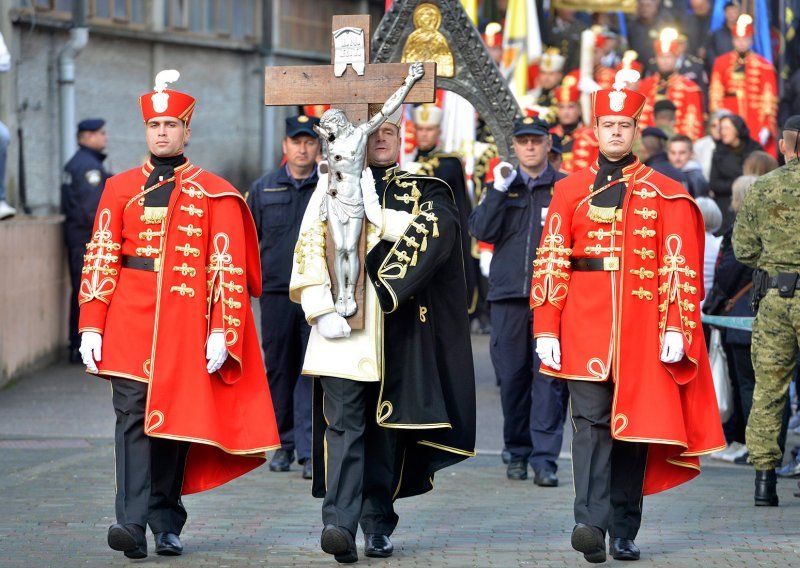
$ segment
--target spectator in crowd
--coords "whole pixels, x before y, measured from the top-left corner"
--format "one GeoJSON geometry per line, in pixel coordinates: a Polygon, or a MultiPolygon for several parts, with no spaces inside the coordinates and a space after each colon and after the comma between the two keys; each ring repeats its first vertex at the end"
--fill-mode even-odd
{"type": "Polygon", "coordinates": [[[312,383],[309,377],[302,376],[302,367],[311,329],[301,307],[289,300],[289,283],[295,246],[304,212],[318,182],[317,158],[320,152],[320,141],[313,127],[319,123],[319,118],[300,115],[286,118],[283,148],[287,163],[260,177],[252,185],[246,200],[253,216],[259,241],[262,270],[263,292],[260,298],[262,341],[268,380],[282,447],[272,456],[268,469],[274,472],[288,472],[296,457],[302,468],[302,478],[312,479],[311,447],[312,427],[312,383]]]}
{"type": "Polygon", "coordinates": [[[670,99],[660,100],[653,105],[653,126],[660,129],[670,138],[676,133],[677,113],[677,108],[671,100],[670,99]]]}
{"type": "MultiPolygon", "coordinates": [[[[667,148],[667,154],[671,165],[685,175],[687,182],[687,188],[690,194],[695,198],[707,196],[709,191],[709,185],[707,180],[703,174],[699,163],[694,158],[693,146],[690,139],[683,135],[676,135],[669,140],[667,148]]],[[[720,225],[722,220],[720,217],[720,225]]]]}
{"type": "MultiPolygon", "coordinates": [[[[7,152],[11,137],[8,128],[0,120],[0,220],[15,216],[16,210],[7,203],[6,193],[5,176],[7,152]]],[[[3,38],[2,34],[0,34],[0,74],[9,71],[11,67],[11,57],[3,38]]]]}
{"type": "Polygon", "coordinates": [[[692,11],[684,14],[682,28],[687,39],[687,53],[700,58],[704,58],[706,54],[706,47],[705,45],[710,27],[712,7],[710,0],[688,0],[692,11]]]}
{"type": "Polygon", "coordinates": [[[711,35],[706,43],[705,58],[707,70],[710,73],[715,60],[719,56],[733,50],[733,36],[732,31],[741,13],[740,0],[729,0],[725,3],[724,10],[725,24],[711,35]]]}
{"type": "Polygon", "coordinates": [[[650,167],[658,172],[679,182],[685,187],[688,187],[688,181],[686,177],[682,172],[671,165],[669,161],[665,150],[667,138],[666,134],[658,128],[654,127],[647,127],[642,131],[641,140],[641,149],[638,155],[645,165],[650,167]]]}
{"type": "MultiPolygon", "coordinates": [[[[710,291],[714,283],[714,274],[722,237],[713,235],[720,229],[722,221],[722,214],[718,206],[714,200],[708,197],[697,197],[696,202],[701,212],[703,218],[705,230],[704,273],[704,289],[710,291]]],[[[700,302],[701,309],[704,304],[705,299],[700,302]]]]}
{"type": "Polygon", "coordinates": [[[743,176],[750,176],[759,177],[779,167],[778,161],[772,156],[766,152],[759,150],[750,154],[745,160],[743,164],[743,176]]]}
{"type": "Polygon", "coordinates": [[[749,130],[743,119],[737,115],[724,116],[720,121],[720,139],[713,154],[710,181],[710,196],[716,200],[723,214],[723,220],[722,231],[727,230],[733,221],[733,213],[730,208],[732,187],[732,182],[742,174],[745,159],[754,152],[762,149],[758,143],[751,139],[749,130]]]}
{"type": "Polygon", "coordinates": [[[719,121],[724,116],[728,116],[732,114],[728,109],[720,109],[709,114],[708,125],[708,134],[702,138],[694,142],[694,153],[697,160],[701,167],[702,173],[706,180],[710,180],[712,157],[717,144],[720,138],[719,133],[719,121]]]}
{"type": "Polygon", "coordinates": [[[548,161],[555,171],[560,172],[563,160],[563,156],[562,137],[557,134],[551,133],[551,147],[548,156],[548,161]]]}
{"type": "Polygon", "coordinates": [[[63,227],[72,289],[70,297],[69,328],[68,332],[69,344],[69,359],[71,363],[80,363],[82,359],[79,350],[81,341],[78,330],[79,308],[79,292],[87,244],[92,238],[92,231],[99,202],[107,179],[112,175],[105,168],[107,137],[104,120],[100,118],[92,118],[79,121],[77,132],[78,149],[64,167],[61,191],[61,210],[65,217],[63,227]]]}
{"type": "Polygon", "coordinates": [[[555,16],[551,25],[544,30],[544,39],[546,44],[552,46],[557,47],[565,58],[565,69],[570,70],[579,68],[580,62],[580,41],[581,33],[589,27],[583,22],[576,18],[576,12],[572,10],[560,8],[554,11],[555,16]]]}

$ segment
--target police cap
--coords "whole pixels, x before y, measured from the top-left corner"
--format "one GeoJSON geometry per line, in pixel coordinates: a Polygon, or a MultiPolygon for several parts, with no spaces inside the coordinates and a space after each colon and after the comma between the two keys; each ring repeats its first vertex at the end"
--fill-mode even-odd
{"type": "Polygon", "coordinates": [[[101,129],[105,124],[105,120],[101,118],[90,118],[82,120],[78,123],[78,133],[86,131],[93,132],[101,129]]]}
{"type": "Polygon", "coordinates": [[[548,136],[549,132],[549,123],[538,117],[525,117],[515,119],[513,123],[513,129],[512,136],[531,135],[548,136]]]}
{"type": "Polygon", "coordinates": [[[308,135],[316,139],[319,135],[314,131],[313,126],[319,124],[319,118],[315,117],[311,117],[304,115],[286,117],[286,137],[294,137],[303,134],[308,135]]]}
{"type": "Polygon", "coordinates": [[[645,128],[642,132],[642,138],[647,137],[655,137],[665,141],[669,138],[664,132],[664,131],[659,128],[653,126],[645,128]]]}

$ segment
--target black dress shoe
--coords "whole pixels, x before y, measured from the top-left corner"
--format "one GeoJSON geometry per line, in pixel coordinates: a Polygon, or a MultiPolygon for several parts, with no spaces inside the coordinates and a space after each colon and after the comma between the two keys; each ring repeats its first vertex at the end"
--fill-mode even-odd
{"type": "Polygon", "coordinates": [[[585,560],[591,563],[602,563],[606,561],[605,538],[603,531],[596,527],[578,523],[573,530],[571,538],[571,544],[574,549],[584,554],[585,560]]]}
{"type": "Polygon", "coordinates": [[[387,558],[391,556],[393,552],[393,545],[388,535],[378,534],[365,534],[365,555],[368,557],[387,558]]]}
{"type": "Polygon", "coordinates": [[[755,495],[754,493],[755,506],[778,506],[779,500],[776,490],[777,478],[774,468],[769,470],[756,470],[755,474],[755,495]]]}
{"type": "Polygon", "coordinates": [[[615,560],[623,560],[634,561],[640,559],[640,551],[632,539],[618,538],[610,538],[609,547],[609,552],[615,560]]]}
{"type": "Polygon", "coordinates": [[[511,456],[510,452],[507,448],[503,448],[501,452],[501,459],[504,464],[508,464],[511,460],[511,456]]]}
{"type": "Polygon", "coordinates": [[[357,550],[352,533],[348,529],[332,525],[326,525],[322,531],[320,544],[323,551],[334,556],[335,560],[340,563],[354,563],[358,561],[357,550]]]}
{"type": "Polygon", "coordinates": [[[542,470],[534,473],[534,482],[537,486],[544,487],[558,487],[558,479],[555,472],[550,470],[542,470]]]}
{"type": "Polygon", "coordinates": [[[289,472],[291,463],[294,461],[294,452],[292,451],[282,449],[278,449],[273,456],[269,466],[270,471],[277,472],[289,472]]]}
{"type": "Polygon", "coordinates": [[[147,545],[144,528],[135,524],[130,524],[124,525],[116,523],[109,527],[107,541],[110,548],[117,551],[122,551],[126,557],[133,559],[139,559],[147,557],[147,545]]]}
{"type": "Polygon", "coordinates": [[[508,463],[507,474],[507,478],[511,480],[526,480],[528,476],[527,471],[527,462],[524,460],[513,459],[508,463]]]}
{"type": "Polygon", "coordinates": [[[168,532],[161,532],[154,535],[155,539],[156,551],[157,555],[172,556],[178,556],[182,554],[183,550],[183,546],[177,534],[168,532]]]}
{"type": "Polygon", "coordinates": [[[305,461],[303,465],[302,474],[302,478],[309,480],[313,478],[313,469],[311,460],[310,458],[305,461]]]}

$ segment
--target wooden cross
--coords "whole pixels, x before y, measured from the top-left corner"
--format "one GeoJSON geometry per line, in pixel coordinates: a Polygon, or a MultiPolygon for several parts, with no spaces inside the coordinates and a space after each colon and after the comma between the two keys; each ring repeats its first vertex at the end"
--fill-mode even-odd
{"type": "MultiPolygon", "coordinates": [[[[313,105],[328,104],[345,112],[347,119],[356,124],[369,120],[369,104],[383,104],[402,84],[408,73],[410,65],[403,63],[370,64],[370,15],[346,15],[333,17],[333,31],[348,27],[363,29],[365,66],[362,76],[358,74],[350,64],[341,76],[336,76],[333,65],[277,67],[265,67],[265,106],[289,105],[313,105]]],[[[406,103],[435,102],[435,63],[424,63],[425,75],[415,83],[405,100],[406,103]]],[[[364,299],[364,274],[365,230],[362,231],[359,253],[361,268],[356,289],[357,312],[347,320],[352,329],[363,329],[364,299]]],[[[327,246],[329,272],[333,285],[334,298],[337,290],[332,264],[333,245],[329,234],[327,246]]],[[[335,55],[334,39],[332,35],[332,62],[335,55]]]]}

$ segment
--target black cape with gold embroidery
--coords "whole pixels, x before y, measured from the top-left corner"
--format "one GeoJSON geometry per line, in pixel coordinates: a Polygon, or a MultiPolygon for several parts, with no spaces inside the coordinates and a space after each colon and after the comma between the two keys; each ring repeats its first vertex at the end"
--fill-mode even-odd
{"type": "Polygon", "coordinates": [[[479,267],[477,259],[472,252],[477,248],[467,229],[469,216],[472,210],[472,204],[466,184],[466,177],[463,164],[460,157],[455,154],[448,154],[434,149],[428,152],[419,151],[415,160],[423,165],[418,174],[437,178],[445,182],[451,188],[458,211],[459,224],[463,229],[461,233],[461,239],[468,304],[468,313],[472,314],[477,307],[478,295],[478,283],[479,267]]]}
{"type": "Polygon", "coordinates": [[[398,447],[404,451],[396,497],[406,497],[432,490],[434,472],[474,455],[476,421],[474,372],[467,309],[467,293],[464,276],[459,216],[450,188],[440,180],[397,172],[387,185],[383,198],[384,208],[412,212],[417,216],[397,243],[382,241],[366,255],[367,274],[375,288],[381,309],[385,312],[383,381],[377,414],[380,426],[398,429],[398,447]],[[420,195],[416,201],[403,202],[405,195],[420,195]]]}

